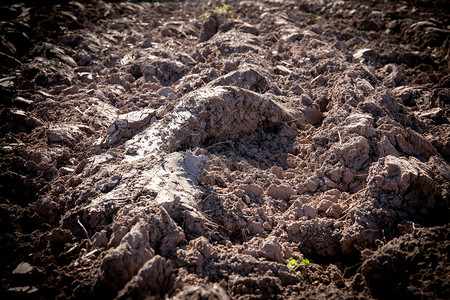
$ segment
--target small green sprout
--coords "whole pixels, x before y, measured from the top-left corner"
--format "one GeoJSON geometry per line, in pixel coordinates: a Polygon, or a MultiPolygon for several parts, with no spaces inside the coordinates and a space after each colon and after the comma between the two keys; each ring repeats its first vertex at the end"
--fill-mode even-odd
{"type": "Polygon", "coordinates": [[[301,257],[300,256],[298,260],[297,260],[293,258],[288,261],[287,263],[287,267],[292,270],[296,271],[297,275],[301,275],[301,272],[296,270],[303,266],[310,264],[309,260],[301,257]]]}
{"type": "Polygon", "coordinates": [[[316,14],[310,13],[306,13],[306,15],[311,15],[312,16],[317,20],[321,18],[321,16],[316,14]]]}
{"type": "Polygon", "coordinates": [[[227,4],[223,4],[225,5],[215,7],[213,11],[218,14],[227,14],[229,9],[231,6],[227,4]]]}
{"type": "Polygon", "coordinates": [[[225,5],[215,7],[213,11],[213,12],[217,14],[226,15],[228,17],[234,18],[233,12],[234,11],[230,9],[231,7],[231,6],[227,4],[223,4],[225,5]]]}
{"type": "MultiPolygon", "coordinates": [[[[223,6],[216,6],[213,10],[213,12],[220,15],[224,15],[228,18],[234,18],[234,10],[232,10],[230,5],[226,4],[221,5],[223,6]]],[[[207,14],[202,14],[198,16],[198,20],[202,20],[203,18],[207,16],[207,14]]]]}
{"type": "Polygon", "coordinates": [[[357,27],[358,30],[363,31],[364,31],[364,26],[360,24],[358,24],[357,27]]]}

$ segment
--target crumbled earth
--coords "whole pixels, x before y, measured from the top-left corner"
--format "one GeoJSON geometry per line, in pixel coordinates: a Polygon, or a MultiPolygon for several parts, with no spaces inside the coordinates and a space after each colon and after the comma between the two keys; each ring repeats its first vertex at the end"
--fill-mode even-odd
{"type": "Polygon", "coordinates": [[[112,299],[371,299],[375,298],[446,299],[450,297],[449,229],[450,171],[450,13],[445,1],[231,1],[229,7],[218,2],[110,3],[95,0],[42,5],[19,3],[1,7],[0,156],[0,298],[73,299],[83,298],[112,299]],[[293,270],[286,263],[291,259],[311,261],[293,270]]]}

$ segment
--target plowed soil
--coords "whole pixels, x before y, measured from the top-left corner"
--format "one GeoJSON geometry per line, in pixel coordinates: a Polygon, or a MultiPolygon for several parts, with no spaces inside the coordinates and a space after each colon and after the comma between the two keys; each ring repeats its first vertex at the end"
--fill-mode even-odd
{"type": "Polygon", "coordinates": [[[132,3],[107,3],[100,1],[64,2],[49,4],[12,4],[1,7],[0,48],[0,153],[0,298],[5,299],[302,299],[450,299],[449,231],[450,169],[450,34],[449,5],[444,1],[323,1],[263,1],[132,3]]]}

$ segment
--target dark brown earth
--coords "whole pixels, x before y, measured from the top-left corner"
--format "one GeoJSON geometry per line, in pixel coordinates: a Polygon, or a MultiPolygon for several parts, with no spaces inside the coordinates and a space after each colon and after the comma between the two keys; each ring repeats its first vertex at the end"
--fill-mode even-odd
{"type": "Polygon", "coordinates": [[[0,74],[0,140],[0,246],[0,299],[129,299],[390,299],[450,299],[449,229],[450,157],[450,34],[449,7],[444,1],[388,1],[247,1],[223,3],[109,3],[89,1],[54,4],[12,4],[1,7],[0,74]],[[291,258],[310,260],[296,272],[286,266],[291,258]]]}

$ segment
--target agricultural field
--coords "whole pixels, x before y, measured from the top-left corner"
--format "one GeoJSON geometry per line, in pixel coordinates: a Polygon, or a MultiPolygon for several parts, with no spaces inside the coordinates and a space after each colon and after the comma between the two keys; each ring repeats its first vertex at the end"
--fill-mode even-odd
{"type": "Polygon", "coordinates": [[[450,8],[445,1],[330,1],[262,1],[110,2],[89,0],[81,1],[53,1],[1,4],[0,11],[0,299],[450,299],[450,210],[450,8]]]}

